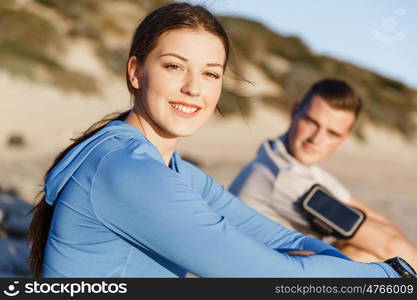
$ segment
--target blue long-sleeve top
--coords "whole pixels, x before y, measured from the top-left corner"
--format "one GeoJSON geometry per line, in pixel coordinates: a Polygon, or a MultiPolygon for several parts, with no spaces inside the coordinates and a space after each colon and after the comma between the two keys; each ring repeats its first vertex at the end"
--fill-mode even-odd
{"type": "Polygon", "coordinates": [[[113,121],[94,135],[72,149],[51,171],[45,181],[46,201],[55,208],[44,255],[43,272],[44,277],[182,277],[189,271],[201,277],[399,277],[386,263],[372,263],[368,264],[353,262],[333,247],[318,240],[289,230],[265,217],[248,207],[202,171],[184,160],[175,152],[167,168],[157,148],[135,128],[122,121],[113,121]],[[291,250],[312,250],[318,255],[308,256],[290,256],[284,252],[291,250]]]}

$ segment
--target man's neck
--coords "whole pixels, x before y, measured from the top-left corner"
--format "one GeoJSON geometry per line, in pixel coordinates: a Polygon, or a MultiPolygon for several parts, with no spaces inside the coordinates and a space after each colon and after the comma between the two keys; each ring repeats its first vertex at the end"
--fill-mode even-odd
{"type": "Polygon", "coordinates": [[[289,137],[290,135],[288,131],[281,140],[282,140],[283,144],[285,147],[286,151],[291,158],[296,161],[300,164],[304,166],[308,167],[310,167],[299,160],[294,156],[293,155],[291,149],[290,151],[289,141],[289,137]]]}
{"type": "Polygon", "coordinates": [[[291,153],[289,146],[289,132],[287,132],[284,136],[282,140],[283,144],[284,145],[287,152],[292,158],[296,159],[291,153]]]}

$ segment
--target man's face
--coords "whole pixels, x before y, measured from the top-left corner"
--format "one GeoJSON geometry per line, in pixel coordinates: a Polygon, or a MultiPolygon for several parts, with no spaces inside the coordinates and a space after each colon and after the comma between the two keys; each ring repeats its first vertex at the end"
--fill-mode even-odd
{"type": "Polygon", "coordinates": [[[312,165],[328,157],[350,136],[351,128],[355,120],[354,112],[345,110],[336,109],[327,104],[324,99],[315,94],[312,98],[309,106],[298,111],[294,114],[288,137],[288,150],[290,154],[302,163],[306,165],[312,165]]]}

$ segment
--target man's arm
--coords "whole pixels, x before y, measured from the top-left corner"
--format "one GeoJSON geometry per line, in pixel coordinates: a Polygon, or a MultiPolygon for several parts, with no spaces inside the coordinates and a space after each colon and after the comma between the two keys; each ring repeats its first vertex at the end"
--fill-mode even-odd
{"type": "MultiPolygon", "coordinates": [[[[356,199],[352,199],[349,203],[352,207],[361,209],[363,211],[367,214],[367,218],[354,237],[348,240],[342,240],[338,241],[337,246],[343,250],[343,246],[352,245],[362,249],[376,256],[382,260],[395,256],[400,256],[407,260],[413,267],[417,267],[417,246],[403,234],[399,228],[390,220],[356,199]]],[[[355,255],[349,253],[353,259],[355,259],[355,255]]],[[[360,251],[358,248],[358,256],[360,251]]]]}
{"type": "Polygon", "coordinates": [[[357,198],[352,197],[348,204],[350,206],[354,208],[357,208],[365,212],[368,218],[371,218],[380,222],[385,223],[389,225],[394,225],[396,228],[396,225],[390,220],[388,218],[377,212],[368,206],[356,199],[357,198]]]}

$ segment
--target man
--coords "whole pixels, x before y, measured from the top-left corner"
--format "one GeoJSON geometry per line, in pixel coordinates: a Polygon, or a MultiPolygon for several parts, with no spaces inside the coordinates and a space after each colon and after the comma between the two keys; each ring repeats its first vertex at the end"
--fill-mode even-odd
{"type": "Polygon", "coordinates": [[[406,259],[412,266],[417,267],[417,246],[403,235],[396,225],[386,218],[351,196],[348,190],[332,176],[315,164],[328,157],[342,145],[351,135],[352,130],[361,110],[361,101],[351,86],[344,81],[331,79],[324,79],[314,84],[306,94],[301,102],[294,107],[290,127],[287,133],[272,141],[267,141],[262,144],[255,159],[245,167],[231,185],[230,191],[251,206],[275,221],[295,230],[321,238],[325,238],[314,231],[309,223],[302,215],[300,201],[313,184],[319,183],[332,193],[337,199],[352,207],[360,209],[366,213],[367,218],[353,238],[346,240],[327,239],[328,242],[335,242],[335,246],[339,248],[352,258],[361,261],[384,260],[393,256],[400,256],[406,259]]]}

